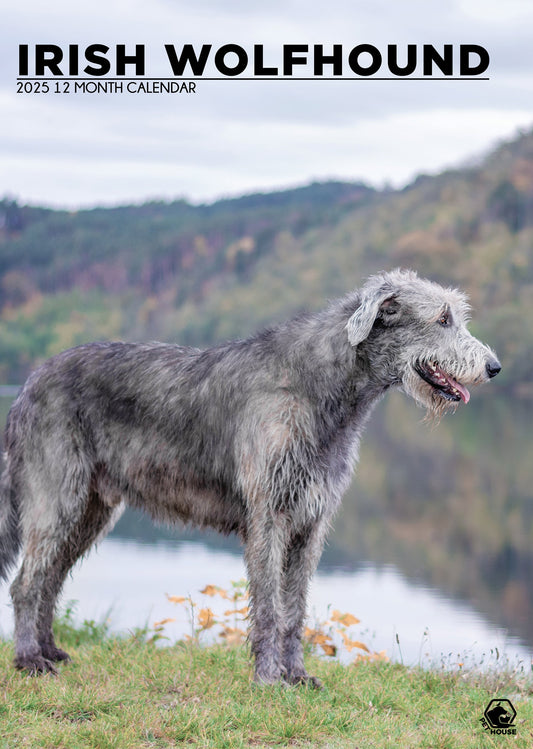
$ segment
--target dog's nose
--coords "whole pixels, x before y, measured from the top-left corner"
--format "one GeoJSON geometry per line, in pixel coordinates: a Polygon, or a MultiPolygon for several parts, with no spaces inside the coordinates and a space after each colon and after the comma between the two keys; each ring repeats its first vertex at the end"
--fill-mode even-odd
{"type": "Polygon", "coordinates": [[[495,359],[490,361],[486,365],[486,371],[489,377],[489,378],[494,378],[501,370],[501,363],[495,359]]]}

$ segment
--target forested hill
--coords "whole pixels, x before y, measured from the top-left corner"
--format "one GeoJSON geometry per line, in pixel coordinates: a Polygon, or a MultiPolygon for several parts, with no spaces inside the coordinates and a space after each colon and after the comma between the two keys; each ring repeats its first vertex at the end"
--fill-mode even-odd
{"type": "Polygon", "coordinates": [[[304,308],[314,309],[355,286],[369,273],[399,265],[411,267],[440,282],[458,284],[469,290],[476,311],[473,329],[492,343],[505,363],[505,384],[516,396],[533,397],[530,374],[533,331],[529,314],[533,301],[533,130],[495,149],[482,163],[432,176],[421,176],[405,189],[378,191],[359,183],[326,182],[268,194],[256,194],[195,207],[184,200],[70,212],[20,205],[8,198],[0,202],[0,382],[21,382],[32,365],[55,352],[84,341],[105,338],[160,339],[200,345],[248,333],[304,308]]]}

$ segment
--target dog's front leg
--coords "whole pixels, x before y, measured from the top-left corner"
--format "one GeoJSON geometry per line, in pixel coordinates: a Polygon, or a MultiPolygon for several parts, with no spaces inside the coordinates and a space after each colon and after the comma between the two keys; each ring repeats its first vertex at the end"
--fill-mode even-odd
{"type": "Polygon", "coordinates": [[[245,556],[250,589],[251,607],[251,624],[250,639],[252,651],[255,658],[255,681],[264,684],[272,684],[281,680],[285,674],[282,659],[283,637],[285,624],[282,585],[282,578],[288,539],[288,522],[283,513],[271,510],[268,503],[257,503],[251,511],[247,528],[245,556]]]}
{"type": "Polygon", "coordinates": [[[283,664],[286,681],[292,684],[305,684],[317,688],[321,687],[320,680],[308,674],[304,666],[302,636],[305,617],[309,583],[319,561],[328,525],[325,520],[320,519],[301,530],[292,534],[287,552],[284,573],[283,584],[285,607],[285,629],[283,643],[283,664]]]}

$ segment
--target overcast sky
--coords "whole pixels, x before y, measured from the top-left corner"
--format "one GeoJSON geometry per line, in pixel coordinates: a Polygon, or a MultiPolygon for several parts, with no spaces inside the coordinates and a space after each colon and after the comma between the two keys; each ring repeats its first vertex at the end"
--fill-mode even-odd
{"type": "Polygon", "coordinates": [[[432,173],[483,153],[495,143],[533,125],[533,2],[526,0],[278,0],[255,4],[249,0],[197,0],[187,3],[176,0],[97,0],[75,3],[70,0],[21,0],[3,8],[0,31],[0,196],[11,195],[23,202],[72,207],[183,197],[196,201],[335,178],[402,185],[421,172],[432,173]],[[409,44],[480,44],[490,52],[489,81],[252,81],[198,82],[196,95],[101,94],[89,95],[17,94],[18,44],[54,43],[66,47],[70,44],[146,45],[147,75],[169,75],[163,45],[189,43],[197,45],[236,43],[250,50],[253,44],[264,44],[265,53],[278,62],[283,44],[343,44],[347,51],[357,44],[397,45],[400,52],[409,44]]]}

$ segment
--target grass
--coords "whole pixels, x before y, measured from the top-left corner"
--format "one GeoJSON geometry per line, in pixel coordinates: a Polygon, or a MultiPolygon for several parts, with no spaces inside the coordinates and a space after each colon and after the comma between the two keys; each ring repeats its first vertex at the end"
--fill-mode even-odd
{"type": "Polygon", "coordinates": [[[0,748],[43,747],[49,749],[106,749],[157,748],[187,746],[218,749],[248,747],[408,748],[461,749],[509,746],[526,748],[533,745],[532,681],[524,675],[494,671],[486,673],[413,669],[379,659],[361,659],[349,666],[308,655],[308,668],[325,682],[321,692],[302,687],[259,687],[253,684],[250,657],[245,645],[201,647],[195,639],[163,648],[157,646],[152,632],[138,631],[123,637],[111,636],[104,626],[89,621],[76,628],[69,612],[56,625],[58,641],[73,655],[73,663],[62,666],[60,676],[29,677],[12,669],[12,642],[0,642],[0,748]],[[484,731],[479,721],[490,699],[497,697],[510,698],[517,712],[517,736],[492,736],[484,731]]]}

